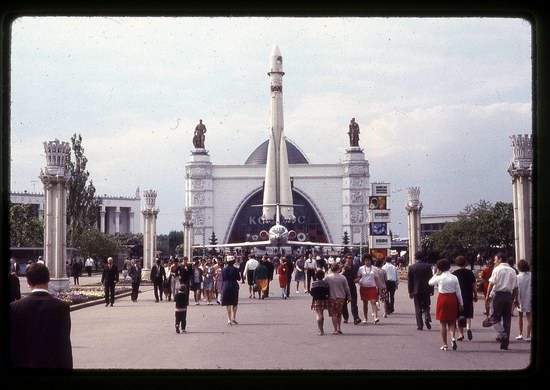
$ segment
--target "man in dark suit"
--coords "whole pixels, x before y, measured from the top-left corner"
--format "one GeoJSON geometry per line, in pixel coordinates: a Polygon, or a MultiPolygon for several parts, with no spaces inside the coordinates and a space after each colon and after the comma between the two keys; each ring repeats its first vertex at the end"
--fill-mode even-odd
{"type": "Polygon", "coordinates": [[[428,329],[431,329],[430,304],[430,296],[433,296],[434,292],[434,286],[429,286],[428,282],[433,275],[431,266],[423,261],[423,255],[420,251],[415,253],[415,257],[416,261],[413,265],[409,266],[408,275],[408,287],[409,297],[414,300],[416,318],[417,326],[417,330],[423,330],[422,314],[424,313],[424,321],[428,329]]]}
{"type": "Polygon", "coordinates": [[[113,306],[115,298],[115,286],[119,279],[119,274],[117,266],[113,264],[113,258],[109,257],[107,260],[107,264],[103,271],[101,282],[104,287],[105,295],[105,300],[106,306],[113,306]]]}
{"type": "Polygon", "coordinates": [[[26,298],[10,303],[10,347],[11,367],[19,368],[73,369],[72,349],[70,337],[71,323],[70,312],[68,304],[51,296],[48,291],[50,276],[47,267],[43,264],[35,263],[29,266],[26,275],[28,284],[31,288],[31,292],[26,298]]]}
{"type": "Polygon", "coordinates": [[[129,271],[129,275],[132,281],[132,286],[131,301],[136,302],[138,297],[140,284],[141,280],[141,274],[142,268],[141,268],[139,260],[135,260],[132,265],[129,271]]]}
{"type": "Polygon", "coordinates": [[[155,264],[152,267],[150,276],[153,283],[154,287],[155,302],[159,302],[159,297],[160,295],[160,301],[164,300],[162,298],[163,284],[166,279],[166,273],[164,268],[161,264],[161,260],[157,259],[155,264]]]}

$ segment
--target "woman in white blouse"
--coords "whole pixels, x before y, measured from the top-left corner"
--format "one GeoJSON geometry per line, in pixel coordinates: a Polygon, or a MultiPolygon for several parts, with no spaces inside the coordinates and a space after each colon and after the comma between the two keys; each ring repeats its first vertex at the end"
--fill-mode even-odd
{"type": "Polygon", "coordinates": [[[430,286],[438,285],[438,295],[436,307],[436,319],[440,321],[440,331],[443,344],[441,350],[447,351],[447,327],[452,339],[452,346],[453,350],[457,350],[457,345],[455,337],[456,323],[458,312],[463,310],[463,302],[458,278],[450,273],[450,262],[446,259],[442,259],[437,262],[437,272],[428,282],[430,286]]]}
{"type": "Polygon", "coordinates": [[[519,275],[517,275],[518,293],[518,299],[516,305],[518,308],[518,324],[519,334],[516,338],[516,340],[523,340],[523,317],[525,316],[527,324],[526,327],[526,335],[525,340],[530,342],[531,338],[532,323],[531,308],[531,300],[532,296],[531,287],[531,276],[530,267],[526,260],[522,259],[518,262],[519,275]]]}

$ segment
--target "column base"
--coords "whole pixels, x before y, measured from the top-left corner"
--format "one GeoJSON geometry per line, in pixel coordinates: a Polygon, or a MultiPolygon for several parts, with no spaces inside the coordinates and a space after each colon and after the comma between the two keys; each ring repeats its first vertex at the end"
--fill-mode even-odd
{"type": "Polygon", "coordinates": [[[56,293],[69,292],[70,290],[69,282],[69,278],[52,278],[49,282],[48,288],[49,292],[54,294],[56,293]]]}
{"type": "Polygon", "coordinates": [[[149,281],[150,279],[151,269],[147,269],[143,268],[141,272],[141,279],[149,281]]]}

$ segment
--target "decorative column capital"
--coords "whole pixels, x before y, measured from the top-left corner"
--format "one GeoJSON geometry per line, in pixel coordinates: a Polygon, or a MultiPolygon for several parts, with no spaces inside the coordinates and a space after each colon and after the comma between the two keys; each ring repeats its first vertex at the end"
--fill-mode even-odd
{"type": "Polygon", "coordinates": [[[156,191],[149,189],[151,190],[145,190],[144,192],[145,202],[145,206],[142,212],[145,215],[157,215],[159,211],[159,209],[155,207],[155,203],[157,195],[156,191]]]}
{"type": "Polygon", "coordinates": [[[420,189],[419,187],[409,187],[408,189],[407,187],[408,195],[408,201],[405,208],[408,212],[416,211],[420,211],[423,207],[422,203],[419,201],[420,189]]]}
{"type": "Polygon", "coordinates": [[[39,177],[45,185],[54,181],[67,180],[71,178],[70,172],[66,170],[67,159],[70,153],[70,146],[68,142],[62,142],[57,139],[53,140],[55,141],[43,142],[47,165],[43,171],[42,169],[39,177]]]}
{"type": "Polygon", "coordinates": [[[515,135],[508,137],[513,150],[513,159],[509,165],[507,171],[513,178],[521,176],[532,176],[532,162],[533,158],[532,135],[515,135]]]}

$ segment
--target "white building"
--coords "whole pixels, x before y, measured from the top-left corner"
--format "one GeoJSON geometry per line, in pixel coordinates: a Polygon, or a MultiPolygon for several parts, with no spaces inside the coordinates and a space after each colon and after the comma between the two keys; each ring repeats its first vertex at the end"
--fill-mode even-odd
{"type": "MultiPolygon", "coordinates": [[[[97,227],[103,232],[111,234],[120,233],[141,233],[141,226],[140,222],[141,218],[140,207],[141,200],[138,189],[133,197],[111,196],[106,195],[96,197],[101,200],[101,205],[98,211],[98,223],[97,227]]],[[[23,192],[16,192],[10,193],[10,202],[16,204],[30,204],[35,205],[36,215],[40,220],[43,220],[44,214],[44,193],[30,193],[25,191],[23,192]]]]}
{"type": "MultiPolygon", "coordinates": [[[[369,181],[369,164],[361,148],[353,147],[346,150],[341,163],[329,164],[312,164],[296,144],[286,139],[294,204],[303,205],[294,209],[296,223],[284,223],[288,228],[296,231],[298,240],[341,243],[344,232],[348,232],[351,243],[368,243],[368,221],[369,199],[371,188],[369,181]]],[[[213,165],[207,152],[192,153],[186,166],[186,205],[193,210],[194,245],[208,244],[213,231],[219,243],[231,243],[258,240],[260,231],[269,229],[272,223],[261,219],[261,208],[251,206],[262,204],[263,185],[267,155],[267,140],[251,153],[243,165],[213,165]]]]}
{"type": "Polygon", "coordinates": [[[443,230],[446,223],[456,221],[458,217],[458,213],[443,213],[439,214],[421,214],[421,236],[430,235],[439,231],[443,230]]]}

